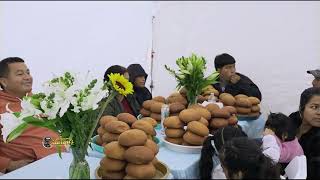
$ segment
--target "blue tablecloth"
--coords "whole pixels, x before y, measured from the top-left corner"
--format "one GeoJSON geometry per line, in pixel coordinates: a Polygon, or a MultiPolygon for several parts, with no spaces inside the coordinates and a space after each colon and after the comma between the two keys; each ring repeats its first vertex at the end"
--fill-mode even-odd
{"type": "Polygon", "coordinates": [[[262,134],[264,129],[265,124],[265,120],[261,114],[256,120],[247,119],[243,118],[239,119],[238,124],[239,125],[241,126],[244,132],[246,132],[249,138],[262,138],[262,134]]]}

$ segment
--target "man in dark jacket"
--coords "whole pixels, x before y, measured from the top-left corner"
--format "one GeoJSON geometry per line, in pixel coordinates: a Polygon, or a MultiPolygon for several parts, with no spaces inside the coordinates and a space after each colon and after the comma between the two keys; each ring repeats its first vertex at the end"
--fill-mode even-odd
{"type": "Polygon", "coordinates": [[[215,89],[216,89],[221,93],[225,92],[235,96],[239,94],[243,94],[248,96],[252,96],[256,97],[261,100],[261,93],[258,87],[246,76],[236,72],[235,63],[236,61],[231,55],[224,53],[216,56],[214,61],[215,65],[215,69],[220,73],[219,79],[217,83],[213,85],[215,89]]]}
{"type": "Polygon", "coordinates": [[[141,107],[144,101],[152,99],[152,95],[149,90],[145,87],[145,83],[148,76],[140,64],[130,64],[127,69],[129,74],[129,78],[130,82],[134,85],[134,96],[141,107]]]}

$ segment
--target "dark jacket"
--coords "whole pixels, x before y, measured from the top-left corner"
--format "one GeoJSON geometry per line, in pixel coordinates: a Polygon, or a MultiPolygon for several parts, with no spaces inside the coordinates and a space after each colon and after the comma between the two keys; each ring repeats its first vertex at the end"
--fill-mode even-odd
{"type": "MultiPolygon", "coordinates": [[[[148,76],[147,74],[144,70],[140,64],[130,64],[127,69],[129,74],[129,79],[132,84],[134,84],[136,77],[142,76],[146,77],[145,78],[146,81],[148,76]]],[[[134,86],[134,94],[133,94],[137,101],[140,105],[141,106],[144,101],[152,99],[152,95],[149,90],[145,87],[142,87],[144,88],[134,86]]]]}
{"type": "Polygon", "coordinates": [[[299,141],[304,151],[304,153],[307,159],[307,179],[316,179],[320,177],[320,128],[318,127],[314,127],[310,130],[306,133],[307,134],[302,135],[299,141]]]}
{"type": "Polygon", "coordinates": [[[288,116],[291,118],[294,125],[297,129],[299,128],[302,123],[302,119],[300,115],[299,111],[297,111],[292,113],[288,116]]]}
{"type": "Polygon", "coordinates": [[[213,84],[214,88],[220,92],[218,93],[224,93],[222,92],[228,93],[234,96],[238,95],[239,94],[243,94],[248,96],[252,96],[256,97],[261,100],[262,99],[260,90],[259,89],[256,84],[253,83],[251,79],[250,79],[246,76],[239,73],[235,73],[240,76],[240,80],[235,84],[227,84],[224,91],[223,92],[220,83],[213,84]]]}

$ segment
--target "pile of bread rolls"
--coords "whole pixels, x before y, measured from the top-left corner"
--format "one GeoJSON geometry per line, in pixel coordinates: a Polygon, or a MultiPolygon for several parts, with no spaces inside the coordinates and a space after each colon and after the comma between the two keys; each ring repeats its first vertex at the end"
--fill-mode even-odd
{"type": "Polygon", "coordinates": [[[164,97],[160,96],[156,96],[151,100],[144,101],[144,102],[140,111],[140,114],[144,116],[145,117],[150,117],[154,119],[158,122],[160,123],[161,121],[161,110],[163,103],[164,105],[166,101],[164,97]]]}
{"type": "Polygon", "coordinates": [[[213,92],[214,96],[219,97],[219,91],[215,89],[212,85],[208,85],[208,86],[202,89],[201,93],[198,97],[198,103],[202,103],[204,101],[208,101],[209,97],[213,92]]]}
{"type": "Polygon", "coordinates": [[[237,111],[235,107],[231,106],[225,106],[221,108],[218,105],[214,104],[208,104],[207,107],[210,112],[211,112],[212,118],[209,125],[210,129],[211,130],[215,130],[219,128],[225,127],[229,125],[236,125],[238,121],[236,115],[237,111]]]}

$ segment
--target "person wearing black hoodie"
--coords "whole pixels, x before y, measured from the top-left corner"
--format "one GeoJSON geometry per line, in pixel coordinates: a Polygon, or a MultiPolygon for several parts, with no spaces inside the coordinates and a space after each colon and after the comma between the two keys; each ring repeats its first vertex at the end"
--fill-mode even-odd
{"type": "Polygon", "coordinates": [[[257,97],[260,101],[262,99],[260,90],[259,89],[256,84],[253,83],[251,79],[244,75],[236,72],[235,63],[236,62],[234,58],[230,55],[226,53],[221,54],[216,56],[214,61],[215,67],[216,70],[220,73],[218,83],[217,83],[213,85],[215,89],[219,91],[219,93],[221,93],[225,92],[235,96],[239,94],[243,94],[249,96],[257,97]]]}
{"type": "Polygon", "coordinates": [[[127,68],[129,74],[129,78],[130,82],[134,85],[134,96],[141,107],[144,101],[152,99],[152,95],[149,90],[145,87],[145,83],[148,76],[148,75],[145,71],[140,64],[130,64],[127,68]]]}

